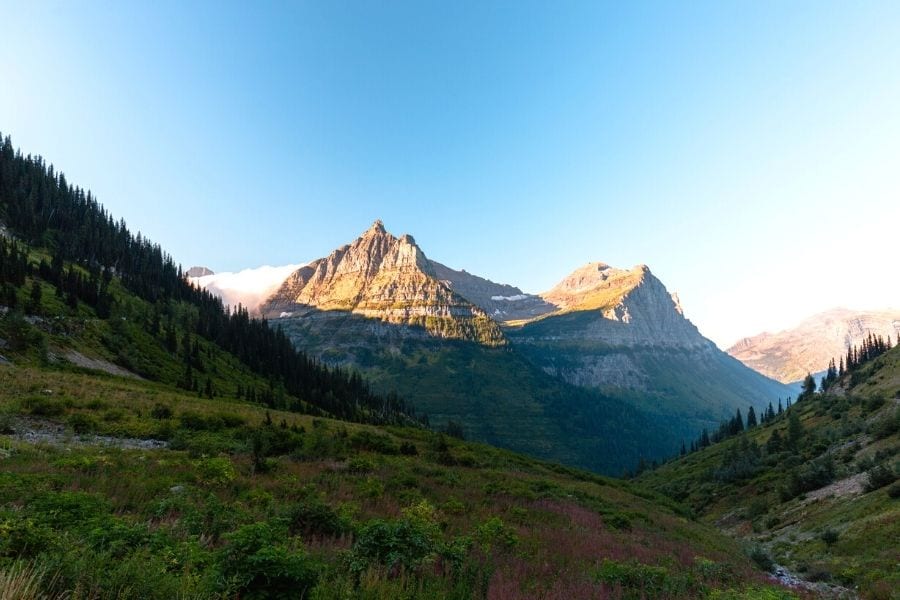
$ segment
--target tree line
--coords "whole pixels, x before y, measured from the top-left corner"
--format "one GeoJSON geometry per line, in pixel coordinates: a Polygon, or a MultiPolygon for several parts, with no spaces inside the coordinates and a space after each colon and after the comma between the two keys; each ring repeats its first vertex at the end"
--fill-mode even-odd
{"type": "MultiPolygon", "coordinates": [[[[840,357],[839,364],[835,366],[835,361],[833,357],[821,382],[821,390],[826,391],[847,374],[851,374],[851,379],[861,366],[879,357],[892,348],[891,336],[884,337],[870,332],[860,345],[850,345],[845,356],[840,357]]],[[[897,344],[900,345],[900,333],[898,333],[897,344]]]]}

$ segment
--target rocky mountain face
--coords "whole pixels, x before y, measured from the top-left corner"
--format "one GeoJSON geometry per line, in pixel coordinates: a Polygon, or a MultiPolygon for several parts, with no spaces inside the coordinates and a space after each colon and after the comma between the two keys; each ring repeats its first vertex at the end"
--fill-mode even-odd
{"type": "Polygon", "coordinates": [[[833,357],[837,362],[850,345],[859,345],[869,334],[880,335],[895,342],[900,331],[900,310],[860,311],[838,308],[812,316],[793,328],[776,333],[765,333],[742,339],[727,350],[729,354],[756,371],[784,383],[796,382],[804,378],[807,373],[817,373],[825,370],[833,357]]]}
{"type": "Polygon", "coordinates": [[[470,437],[540,456],[602,470],[611,466],[609,453],[623,453],[630,458],[674,453],[682,441],[751,405],[758,408],[789,393],[787,388],[758,374],[717,349],[684,315],[677,300],[645,265],[620,270],[602,263],[590,263],[576,270],[545,293],[533,294],[431,261],[410,235],[395,237],[378,220],[356,240],[291,272],[259,306],[259,313],[284,330],[297,346],[327,363],[362,369],[378,391],[396,390],[439,424],[451,420],[459,422],[470,437]]]}
{"type": "Polygon", "coordinates": [[[340,319],[347,313],[402,326],[419,326],[434,337],[466,340],[491,345],[501,345],[506,343],[498,325],[480,308],[454,291],[453,287],[438,277],[434,267],[409,234],[396,238],[386,231],[381,221],[377,221],[354,242],[332,252],[328,257],[316,260],[292,273],[281,286],[260,308],[262,315],[272,318],[300,317],[318,315],[320,319],[333,312],[340,319]]]}

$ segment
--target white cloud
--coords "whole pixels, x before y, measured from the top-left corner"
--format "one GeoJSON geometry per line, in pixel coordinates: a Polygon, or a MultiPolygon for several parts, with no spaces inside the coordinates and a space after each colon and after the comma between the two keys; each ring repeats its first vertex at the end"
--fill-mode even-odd
{"type": "Polygon", "coordinates": [[[256,312],[260,305],[295,271],[305,265],[299,264],[280,266],[263,266],[253,269],[246,269],[236,273],[226,272],[189,279],[195,284],[208,290],[222,299],[225,304],[234,307],[240,304],[247,308],[251,313],[256,312]]]}

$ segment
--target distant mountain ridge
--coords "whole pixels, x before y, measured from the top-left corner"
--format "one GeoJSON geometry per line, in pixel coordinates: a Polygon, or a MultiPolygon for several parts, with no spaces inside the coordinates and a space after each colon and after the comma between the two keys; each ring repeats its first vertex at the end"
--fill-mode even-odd
{"type": "Polygon", "coordinates": [[[500,327],[522,328],[536,321],[571,313],[592,311],[603,316],[594,325],[596,337],[624,345],[664,345],[696,348],[710,344],[685,317],[678,301],[644,264],[629,270],[617,269],[600,262],[590,263],[575,270],[550,290],[540,294],[529,294],[514,286],[496,283],[462,270],[455,270],[428,258],[410,235],[394,236],[387,232],[380,219],[354,241],[299,269],[286,278],[274,293],[259,306],[260,313],[269,318],[300,317],[314,313],[341,311],[400,325],[421,326],[435,337],[476,341],[490,345],[503,345],[507,342],[500,327]]]}
{"type": "Polygon", "coordinates": [[[826,369],[829,361],[843,356],[850,345],[858,345],[870,334],[888,337],[894,342],[900,332],[900,309],[858,311],[842,308],[837,308],[809,317],[795,327],[776,333],[763,333],[742,339],[727,350],[729,354],[760,373],[784,383],[799,381],[808,373],[818,373],[826,369]]]}

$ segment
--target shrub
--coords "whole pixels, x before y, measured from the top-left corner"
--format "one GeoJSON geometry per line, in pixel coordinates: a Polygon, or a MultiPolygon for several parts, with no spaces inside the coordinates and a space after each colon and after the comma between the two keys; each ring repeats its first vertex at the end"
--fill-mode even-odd
{"type": "Polygon", "coordinates": [[[220,552],[218,564],[226,589],[221,590],[230,596],[236,593],[244,600],[281,599],[292,599],[305,597],[307,592],[314,586],[318,578],[318,567],[304,552],[288,548],[276,529],[268,523],[257,523],[244,526],[224,537],[228,543],[220,552]]]}
{"type": "Polygon", "coordinates": [[[16,558],[36,556],[53,545],[56,537],[52,530],[30,518],[23,518],[19,515],[8,515],[0,518],[0,557],[9,557],[16,558]]]}
{"type": "Polygon", "coordinates": [[[235,444],[234,440],[219,433],[201,431],[193,433],[185,430],[179,430],[171,437],[170,448],[174,450],[186,450],[193,459],[205,456],[215,456],[224,453],[233,452],[235,444]]]}
{"type": "Polygon", "coordinates": [[[84,434],[94,432],[97,428],[97,424],[95,419],[89,415],[82,413],[75,413],[66,420],[68,424],[76,434],[84,434]]]}
{"type": "Polygon", "coordinates": [[[108,513],[108,505],[106,501],[97,495],[81,492],[62,491],[64,492],[47,492],[34,498],[27,508],[36,521],[42,522],[54,528],[70,528],[100,518],[108,513]]]}
{"type": "Polygon", "coordinates": [[[683,597],[691,586],[691,575],[687,573],[672,573],[666,567],[642,564],[636,561],[621,562],[609,559],[604,559],[596,573],[597,579],[603,582],[619,588],[626,592],[623,598],[642,598],[683,597]]]}
{"type": "Polygon", "coordinates": [[[872,427],[872,433],[876,439],[882,439],[900,431],[900,408],[890,415],[887,415],[872,427]]]}
{"type": "Polygon", "coordinates": [[[751,551],[749,555],[752,561],[761,569],[767,572],[771,572],[774,567],[774,562],[765,550],[760,547],[754,547],[751,551]]]}
{"type": "Polygon", "coordinates": [[[168,406],[164,404],[160,403],[156,403],[150,411],[150,416],[155,419],[162,420],[172,418],[173,414],[172,409],[168,406]]]}
{"type": "Polygon", "coordinates": [[[312,491],[308,489],[307,496],[289,507],[286,514],[289,530],[292,535],[301,534],[305,536],[313,535],[330,536],[336,536],[345,532],[347,528],[343,520],[312,491]]]}
{"type": "Polygon", "coordinates": [[[887,491],[890,498],[896,499],[900,498],[900,482],[896,482],[890,486],[887,491]]]}
{"type": "Polygon", "coordinates": [[[868,472],[868,480],[865,486],[866,492],[870,492],[891,484],[898,478],[891,468],[883,464],[879,464],[868,472]]]}
{"type": "Polygon", "coordinates": [[[236,472],[229,458],[222,457],[202,459],[194,462],[195,472],[202,483],[209,485],[223,485],[234,480],[236,472]]]}
{"type": "Polygon", "coordinates": [[[834,529],[829,528],[824,531],[820,534],[820,537],[825,544],[830,547],[838,541],[839,537],[839,533],[834,529]]]}
{"type": "Polygon", "coordinates": [[[348,461],[347,466],[348,473],[361,474],[369,473],[375,470],[375,464],[369,459],[362,457],[353,457],[348,461]]]}
{"type": "Polygon", "coordinates": [[[36,395],[27,397],[22,401],[22,405],[25,410],[32,415],[44,417],[56,417],[62,415],[65,411],[65,406],[63,401],[45,396],[38,396],[36,395]]]}
{"type": "Polygon", "coordinates": [[[394,441],[389,436],[375,433],[367,430],[361,430],[350,436],[349,441],[351,447],[358,450],[363,450],[385,454],[396,454],[400,453],[400,449],[394,441]]]}
{"type": "Polygon", "coordinates": [[[436,522],[434,508],[424,500],[411,507],[404,510],[402,518],[395,521],[373,520],[361,527],[357,534],[350,558],[350,568],[358,574],[373,566],[383,566],[395,572],[400,569],[411,570],[415,569],[434,556],[440,550],[438,526],[436,522]]]}
{"type": "Polygon", "coordinates": [[[490,518],[483,524],[478,526],[476,530],[475,536],[485,553],[489,553],[493,548],[497,547],[510,548],[518,544],[518,537],[514,531],[503,522],[500,518],[495,516],[490,518]]]}
{"type": "Polygon", "coordinates": [[[789,479],[786,487],[781,489],[781,500],[786,501],[803,493],[821,488],[833,481],[835,471],[833,461],[829,454],[822,458],[811,462],[806,465],[795,470],[789,479]]]}
{"type": "Polygon", "coordinates": [[[410,456],[414,456],[418,454],[418,451],[416,445],[410,442],[402,442],[399,449],[402,455],[410,456]]]}

